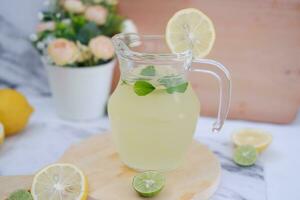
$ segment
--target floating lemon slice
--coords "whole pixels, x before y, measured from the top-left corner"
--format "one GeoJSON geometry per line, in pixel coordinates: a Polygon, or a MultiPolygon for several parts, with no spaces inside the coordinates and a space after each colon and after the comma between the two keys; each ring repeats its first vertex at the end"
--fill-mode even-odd
{"type": "Polygon", "coordinates": [[[174,15],[169,21],[166,28],[166,41],[168,45],[172,52],[177,53],[183,52],[190,49],[192,52],[194,57],[204,57],[209,54],[213,46],[215,39],[215,31],[214,26],[212,22],[205,14],[198,10],[193,8],[189,8],[178,11],[174,15]]]}
{"type": "Polygon", "coordinates": [[[272,137],[270,134],[263,131],[262,130],[254,129],[246,128],[248,129],[243,129],[233,134],[232,139],[235,145],[239,146],[246,145],[251,145],[255,147],[258,152],[261,152],[265,150],[271,142],[272,141],[272,137]]]}
{"type": "Polygon", "coordinates": [[[5,136],[4,132],[4,128],[1,122],[0,123],[0,146],[4,141],[5,136]]]}
{"type": "Polygon", "coordinates": [[[31,191],[34,200],[44,200],[48,199],[55,200],[87,200],[87,180],[82,171],[75,166],[70,164],[54,164],[44,168],[35,175],[32,186],[31,191]]]}

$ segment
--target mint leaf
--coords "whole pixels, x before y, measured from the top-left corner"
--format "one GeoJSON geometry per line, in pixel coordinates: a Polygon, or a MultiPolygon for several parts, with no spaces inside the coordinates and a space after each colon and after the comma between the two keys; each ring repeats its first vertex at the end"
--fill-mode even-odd
{"type": "Polygon", "coordinates": [[[158,80],[158,82],[167,88],[176,86],[183,82],[183,79],[180,77],[168,76],[164,76],[164,77],[158,80]]]}
{"type": "Polygon", "coordinates": [[[124,85],[128,83],[124,80],[121,80],[121,85],[124,85]]]}
{"type": "Polygon", "coordinates": [[[33,200],[33,197],[32,196],[28,191],[24,190],[18,190],[10,194],[9,198],[7,199],[10,200],[33,200]]]}
{"type": "Polygon", "coordinates": [[[144,81],[138,80],[140,81],[136,81],[134,85],[134,89],[135,93],[139,96],[144,96],[150,93],[154,90],[155,90],[155,87],[151,84],[145,81],[144,81]]]}
{"type": "Polygon", "coordinates": [[[149,66],[148,66],[143,69],[142,69],[140,74],[144,76],[155,76],[156,73],[155,68],[155,67],[151,65],[149,66]]]}
{"type": "Polygon", "coordinates": [[[167,93],[171,94],[175,92],[182,93],[184,93],[186,91],[188,84],[188,82],[184,82],[186,83],[183,83],[173,87],[169,87],[166,89],[167,93]]]}

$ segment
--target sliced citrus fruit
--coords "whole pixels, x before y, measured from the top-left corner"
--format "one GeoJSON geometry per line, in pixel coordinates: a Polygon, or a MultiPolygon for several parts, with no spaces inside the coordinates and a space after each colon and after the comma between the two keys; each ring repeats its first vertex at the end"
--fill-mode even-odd
{"type": "Polygon", "coordinates": [[[240,146],[235,150],[233,159],[235,163],[241,166],[250,166],[254,164],[255,164],[257,157],[257,152],[255,148],[253,146],[249,145],[242,145],[244,146],[240,146]]]}
{"type": "Polygon", "coordinates": [[[165,178],[161,173],[154,171],[145,171],[147,172],[140,173],[135,176],[132,183],[133,187],[138,194],[143,197],[152,197],[156,195],[163,189],[165,182],[165,178]]]}
{"type": "Polygon", "coordinates": [[[188,50],[192,51],[194,57],[204,57],[209,54],[213,46],[215,39],[215,31],[214,26],[212,22],[205,14],[198,10],[194,8],[188,8],[179,11],[175,13],[168,23],[166,29],[166,41],[168,45],[172,52],[177,53],[183,52],[188,50]]]}
{"type": "Polygon", "coordinates": [[[5,137],[4,128],[1,122],[0,123],[0,146],[4,141],[5,137]]]}
{"type": "Polygon", "coordinates": [[[35,200],[44,200],[48,199],[57,200],[87,200],[87,180],[83,173],[80,169],[73,165],[69,164],[62,164],[58,163],[58,164],[49,165],[37,173],[34,178],[31,190],[32,195],[35,200]]]}
{"type": "Polygon", "coordinates": [[[250,145],[254,146],[259,153],[265,150],[271,142],[272,141],[272,137],[271,134],[261,130],[249,128],[245,129],[242,129],[238,131],[232,135],[232,139],[235,145],[237,146],[246,145],[250,145]]]}

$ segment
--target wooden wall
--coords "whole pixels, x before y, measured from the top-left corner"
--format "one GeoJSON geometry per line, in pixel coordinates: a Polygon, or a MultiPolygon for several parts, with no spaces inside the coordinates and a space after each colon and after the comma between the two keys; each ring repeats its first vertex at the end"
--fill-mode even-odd
{"type": "MultiPolygon", "coordinates": [[[[200,9],[210,17],[215,24],[216,32],[216,43],[208,58],[215,59],[222,62],[231,72],[233,85],[233,94],[229,118],[281,123],[290,123],[295,117],[300,105],[300,0],[253,0],[249,1],[245,0],[120,0],[120,10],[122,14],[134,20],[138,26],[139,32],[145,34],[163,34],[168,19],[178,10],[189,7],[194,7],[200,9]]],[[[202,105],[201,115],[215,116],[217,112],[218,94],[217,81],[205,75],[193,74],[191,78],[192,83],[198,94],[202,105]]],[[[118,74],[116,71],[114,84],[117,80],[118,74]]]]}

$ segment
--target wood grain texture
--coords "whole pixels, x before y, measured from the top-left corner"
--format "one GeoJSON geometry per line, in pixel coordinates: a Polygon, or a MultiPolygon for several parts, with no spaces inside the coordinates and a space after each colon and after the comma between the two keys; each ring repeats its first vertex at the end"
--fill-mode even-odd
{"type": "MultiPolygon", "coordinates": [[[[72,163],[81,168],[88,179],[89,185],[89,197],[94,199],[105,200],[138,200],[143,199],[136,194],[131,185],[132,179],[136,172],[125,166],[120,160],[111,141],[109,134],[100,134],[92,137],[70,147],[57,162],[72,163]]],[[[206,146],[193,141],[187,156],[186,161],[182,167],[173,171],[165,173],[167,182],[163,191],[156,197],[152,200],[190,200],[197,197],[199,199],[208,199],[214,193],[218,186],[221,174],[220,164],[218,160],[206,146]]],[[[30,189],[32,176],[17,176],[15,177],[0,177],[0,199],[7,196],[8,193],[17,189],[22,188],[30,189]]]]}
{"type": "MultiPolygon", "coordinates": [[[[228,0],[224,1],[214,0],[172,0],[168,1],[154,0],[150,1],[144,0],[121,0],[119,9],[122,13],[132,19],[137,23],[140,33],[147,34],[163,34],[167,21],[177,10],[188,7],[194,7],[203,11],[213,20],[216,30],[216,43],[209,57],[223,63],[230,71],[232,76],[233,90],[232,100],[229,118],[281,123],[290,123],[295,117],[300,105],[300,0],[270,0],[262,1],[258,0],[244,1],[228,0]]],[[[218,92],[217,81],[207,75],[193,74],[190,78],[202,104],[202,115],[216,116],[218,105],[218,92]]],[[[118,77],[118,71],[115,75],[114,86],[118,77]]]]}
{"type": "Polygon", "coordinates": [[[10,193],[20,189],[24,189],[29,190],[31,187],[33,176],[29,175],[27,176],[0,176],[0,199],[2,200],[8,197],[10,193]]]}

